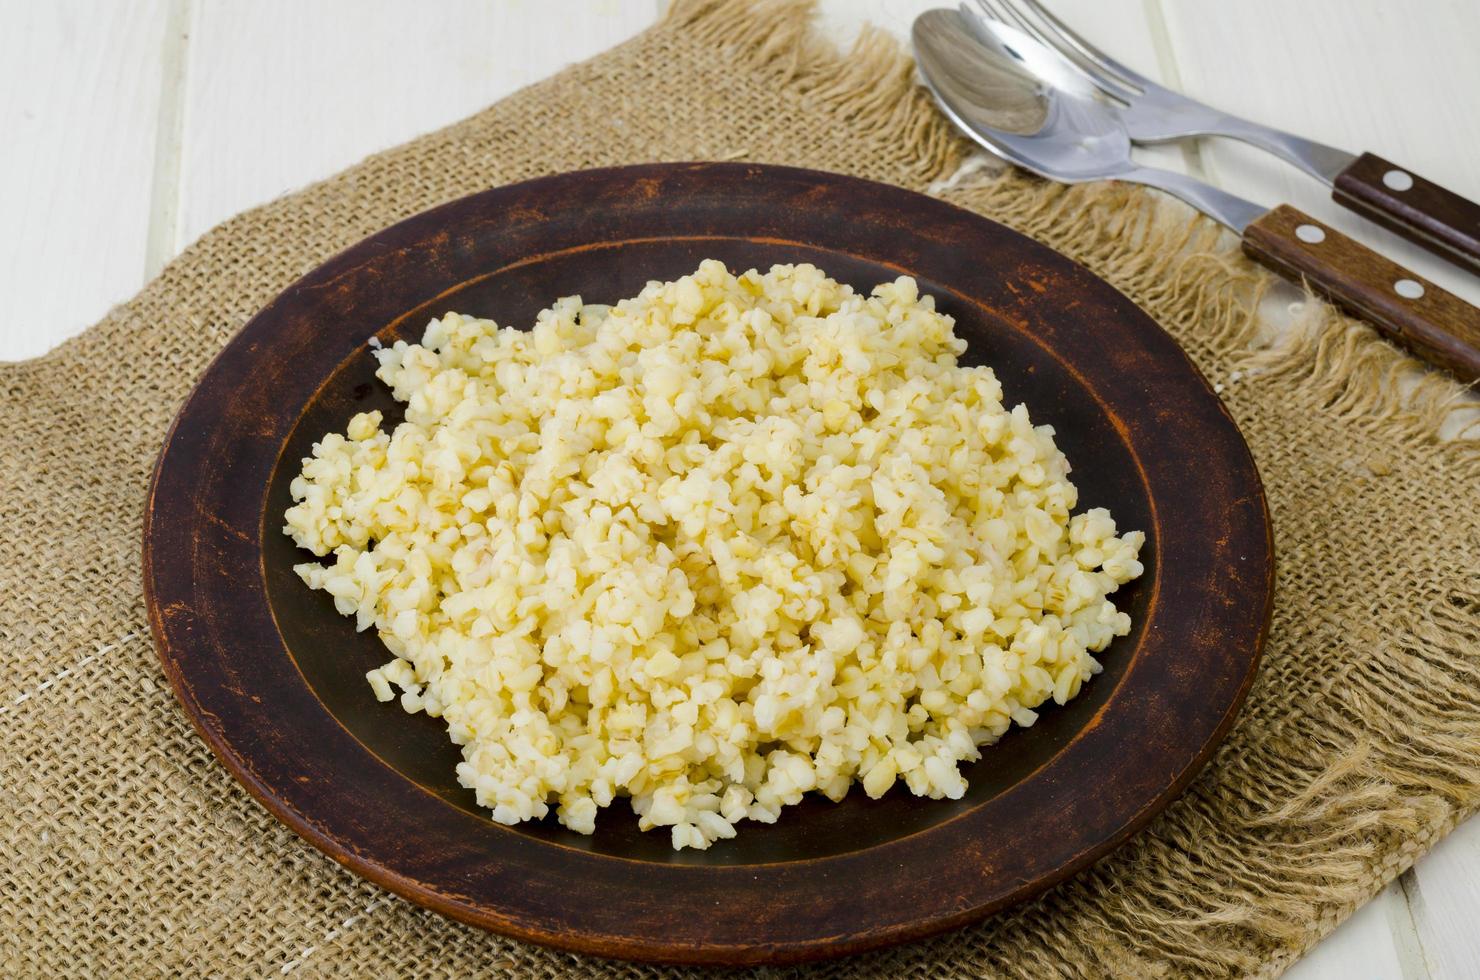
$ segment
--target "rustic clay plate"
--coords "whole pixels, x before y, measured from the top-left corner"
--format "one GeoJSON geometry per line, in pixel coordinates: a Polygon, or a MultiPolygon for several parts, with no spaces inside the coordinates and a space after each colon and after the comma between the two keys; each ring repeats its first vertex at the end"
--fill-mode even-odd
{"type": "Polygon", "coordinates": [[[991,221],[899,188],[811,171],[740,164],[649,165],[562,175],[484,192],[409,219],[334,257],[267,305],[218,356],[178,416],[159,459],[144,526],[145,585],[157,649],[183,707],[220,759],[279,819],[337,860],[396,893],[461,920],[527,940],[608,956],[708,963],[778,963],[860,951],[956,927],[1026,898],[1075,873],[1129,837],[1180,792],[1228,729],[1254,673],[1270,608],[1272,557],[1267,509],[1253,460],[1227,412],[1176,344],[1128,299],[1072,261],[991,221]],[[362,674],[387,659],[381,645],[295,579],[290,566],[304,557],[281,532],[289,482],[314,439],[370,407],[400,417],[385,387],[375,379],[366,341],[418,340],[428,318],[453,310],[525,326],[558,295],[607,302],[692,270],[708,256],[736,269],[806,260],[862,290],[907,272],[951,314],[970,346],[965,361],[993,365],[1012,404],[1025,399],[1038,421],[1054,424],[1086,506],[1109,506],[1123,528],[1145,529],[1147,574],[1116,597],[1135,628],[1101,655],[1107,669],[1069,706],[1045,710],[1034,728],[1014,731],[967,771],[971,791],[959,802],[919,800],[898,787],[876,802],[855,791],[840,805],[812,799],[703,852],[669,850],[666,833],[642,834],[623,803],[603,815],[592,838],[546,823],[510,828],[493,823],[454,780],[458,755],[441,722],[374,701],[362,674]]]}

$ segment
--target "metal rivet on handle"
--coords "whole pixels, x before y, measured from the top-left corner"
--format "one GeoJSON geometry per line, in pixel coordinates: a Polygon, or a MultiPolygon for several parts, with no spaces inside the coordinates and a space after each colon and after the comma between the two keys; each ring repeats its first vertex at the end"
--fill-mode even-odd
{"type": "Polygon", "coordinates": [[[1398,169],[1393,169],[1386,172],[1383,177],[1383,182],[1385,186],[1392,190],[1401,192],[1409,190],[1413,187],[1414,181],[1412,176],[1406,172],[1398,169]]]}
{"type": "Polygon", "coordinates": [[[1319,244],[1325,240],[1326,235],[1323,229],[1313,224],[1302,224],[1296,228],[1296,236],[1302,241],[1311,244],[1319,244]]]}
{"type": "Polygon", "coordinates": [[[1405,278],[1394,282],[1394,290],[1400,296],[1407,299],[1417,299],[1422,297],[1425,292],[1424,285],[1414,280],[1405,278]]]}

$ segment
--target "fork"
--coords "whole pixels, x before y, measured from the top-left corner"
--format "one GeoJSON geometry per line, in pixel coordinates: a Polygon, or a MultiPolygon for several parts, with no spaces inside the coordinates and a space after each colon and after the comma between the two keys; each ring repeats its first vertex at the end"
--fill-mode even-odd
{"type": "Polygon", "coordinates": [[[1118,112],[1129,134],[1136,143],[1155,143],[1200,136],[1230,137],[1258,147],[1286,161],[1333,188],[1333,198],[1343,206],[1414,241],[1463,268],[1480,274],[1480,205],[1369,152],[1359,156],[1218,110],[1163,86],[1125,66],[1080,37],[1037,0],[976,0],[977,12],[961,5],[977,26],[989,30],[992,19],[1020,29],[1062,56],[1063,67],[1078,75],[1118,112]]]}
{"type": "Polygon", "coordinates": [[[1054,181],[1081,183],[1110,179],[1152,186],[1179,197],[1240,235],[1245,253],[1295,283],[1306,283],[1435,366],[1447,369],[1464,383],[1480,382],[1480,310],[1287,204],[1269,210],[1184,174],[1145,166],[1133,159],[1131,138],[1117,112],[1105,102],[1082,96],[1039,76],[1033,89],[1044,114],[1041,124],[1029,132],[1001,124],[1000,75],[1007,71],[1028,83],[1036,65],[1054,56],[1040,41],[1000,23],[990,45],[977,41],[970,16],[947,9],[932,9],[916,17],[910,34],[921,75],[947,117],[985,148],[1004,159],[1054,181]]]}

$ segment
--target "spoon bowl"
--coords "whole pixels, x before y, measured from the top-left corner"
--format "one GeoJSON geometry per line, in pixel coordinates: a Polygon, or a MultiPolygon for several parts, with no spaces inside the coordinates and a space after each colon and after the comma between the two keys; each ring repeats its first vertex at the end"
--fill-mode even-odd
{"type": "Polygon", "coordinates": [[[973,20],[954,10],[936,9],[921,14],[913,24],[912,39],[922,74],[938,102],[958,125],[990,151],[1047,178],[1072,183],[1098,180],[1135,168],[1129,136],[1113,110],[1089,98],[1039,79],[1037,70],[1054,59],[1042,57],[1036,41],[1004,24],[998,36],[979,33],[973,20]],[[1015,75],[1031,91],[1045,111],[1039,125],[1033,131],[1015,132],[1003,126],[998,79],[1015,75]]]}
{"type": "Polygon", "coordinates": [[[930,9],[915,19],[911,37],[920,71],[944,113],[964,132],[994,155],[1048,179],[1071,184],[1112,179],[1147,185],[1170,193],[1240,234],[1266,210],[1184,174],[1139,165],[1132,157],[1130,137],[1115,108],[1070,88],[1060,88],[1038,71],[1057,60],[1041,43],[1009,25],[994,23],[989,34],[971,18],[953,9],[930,9]],[[1035,124],[1022,125],[1021,114],[1009,119],[1002,110],[1002,93],[1010,81],[1029,94],[1041,111],[1035,124]]]}

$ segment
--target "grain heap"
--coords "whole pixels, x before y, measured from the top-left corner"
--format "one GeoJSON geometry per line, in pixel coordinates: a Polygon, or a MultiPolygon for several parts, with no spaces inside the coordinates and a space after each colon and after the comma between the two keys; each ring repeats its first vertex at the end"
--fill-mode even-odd
{"type": "Polygon", "coordinates": [[[406,422],[385,433],[379,412],[354,416],[345,435],[326,434],[294,483],[286,530],[299,545],[333,562],[299,565],[301,578],[382,638],[395,659],[367,675],[376,696],[443,719],[464,757],[456,775],[505,824],[546,816],[551,803],[565,826],[591,834],[598,809],[628,795],[644,829],[668,826],[674,848],[707,847],[745,818],[768,822],[812,789],[838,801],[856,780],[875,798],[900,781],[916,796],[959,798],[967,787],[958,767],[1014,724],[1031,725],[1042,702],[1067,702],[1100,667],[1093,656],[1131,625],[1106,596],[1140,574],[1141,532],[1120,534],[1104,509],[1071,515],[1077,495],[1050,427],[1033,427],[1024,405],[1007,410],[992,370],[956,364],[965,344],[909,277],[879,286],[866,298],[805,264],[734,276],[715,260],[609,308],[562,298],[527,332],[452,313],[430,324],[421,343],[378,350],[379,375],[406,406],[406,422]]]}

